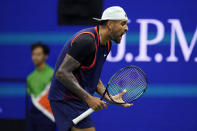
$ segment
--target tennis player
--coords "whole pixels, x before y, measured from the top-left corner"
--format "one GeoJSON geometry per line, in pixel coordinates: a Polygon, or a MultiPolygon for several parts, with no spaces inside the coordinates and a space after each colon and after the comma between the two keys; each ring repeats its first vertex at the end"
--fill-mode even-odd
{"type": "MultiPolygon", "coordinates": [[[[65,45],[60,54],[56,64],[55,71],[49,93],[49,98],[51,106],[55,119],[57,125],[60,131],[95,131],[94,125],[92,121],[90,115],[76,125],[73,125],[72,120],[84,112],[90,107],[96,110],[100,110],[107,107],[105,102],[92,95],[96,92],[101,95],[102,95],[105,89],[100,79],[100,75],[102,70],[103,65],[106,60],[106,58],[110,51],[111,47],[111,40],[115,41],[116,43],[120,43],[123,34],[127,32],[128,28],[127,23],[128,18],[125,12],[121,7],[117,6],[113,6],[106,9],[103,13],[101,19],[93,18],[100,23],[96,27],[84,29],[75,34],[65,45]]],[[[122,95],[124,95],[124,91],[116,98],[121,100],[122,95]]],[[[121,106],[127,107],[131,106],[131,104],[124,104],[121,106]]],[[[106,94],[105,99],[110,101],[106,94]]]]}

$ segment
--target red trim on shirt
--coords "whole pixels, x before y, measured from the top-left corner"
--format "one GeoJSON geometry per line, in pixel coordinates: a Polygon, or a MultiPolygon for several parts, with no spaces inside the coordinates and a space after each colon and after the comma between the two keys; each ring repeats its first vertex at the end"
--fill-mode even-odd
{"type": "Polygon", "coordinates": [[[99,44],[99,38],[98,27],[96,25],[95,29],[97,36],[98,42],[98,46],[99,44]]]}
{"type": "Polygon", "coordinates": [[[74,38],[71,42],[71,48],[72,46],[72,45],[75,39],[80,35],[86,33],[88,33],[92,35],[95,40],[95,35],[91,32],[82,32],[80,33],[76,36],[74,38]]]}
{"type": "Polygon", "coordinates": [[[110,52],[110,42],[108,40],[108,52],[110,52]]]}
{"type": "Polygon", "coordinates": [[[75,39],[80,35],[86,33],[88,33],[92,35],[95,41],[95,48],[96,46],[95,56],[93,62],[90,66],[82,66],[79,68],[85,69],[89,69],[93,67],[95,63],[96,59],[97,47],[95,36],[92,32],[82,32],[80,33],[76,36],[74,38],[71,42],[71,48],[72,46],[72,45],[75,39]]]}

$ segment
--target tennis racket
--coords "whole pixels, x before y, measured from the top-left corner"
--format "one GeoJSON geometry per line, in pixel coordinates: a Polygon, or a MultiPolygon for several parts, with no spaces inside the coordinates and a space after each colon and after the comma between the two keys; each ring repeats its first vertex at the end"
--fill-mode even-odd
{"type": "MultiPolygon", "coordinates": [[[[105,91],[102,96],[101,99],[102,100],[106,94],[108,95],[112,102],[107,104],[123,104],[130,103],[142,96],[143,94],[146,90],[148,86],[148,82],[147,78],[145,74],[139,67],[135,66],[130,66],[123,68],[116,72],[110,79],[105,90],[105,91]],[[123,92],[124,92],[122,96],[120,98],[119,95],[123,92]]],[[[74,119],[72,120],[74,124],[76,124],[85,118],[89,115],[94,112],[94,109],[90,108],[89,109],[74,119]]]]}

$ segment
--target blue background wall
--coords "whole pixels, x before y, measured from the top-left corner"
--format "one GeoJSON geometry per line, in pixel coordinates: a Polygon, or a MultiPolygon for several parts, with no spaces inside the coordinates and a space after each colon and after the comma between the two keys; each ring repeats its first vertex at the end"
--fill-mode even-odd
{"type": "MultiPolygon", "coordinates": [[[[120,131],[124,130],[127,131],[197,131],[197,70],[196,68],[197,64],[194,60],[197,56],[196,39],[189,61],[185,60],[179,42],[176,37],[175,55],[180,59],[176,62],[167,62],[166,58],[170,55],[171,35],[172,30],[171,25],[168,21],[170,19],[175,19],[180,21],[183,30],[189,46],[197,27],[196,7],[197,3],[195,0],[167,0],[163,1],[153,0],[123,0],[104,0],[104,9],[110,6],[117,5],[122,6],[127,13],[128,17],[131,21],[128,25],[129,30],[126,36],[126,49],[123,58],[116,62],[106,61],[101,78],[105,84],[106,84],[111,75],[121,68],[130,65],[136,65],[140,67],[144,70],[148,77],[150,85],[145,95],[139,100],[134,102],[134,106],[126,109],[121,107],[111,106],[106,110],[100,111],[92,115],[96,127],[98,131],[105,131],[107,130],[120,131]],[[148,46],[148,54],[152,59],[150,62],[141,61],[141,62],[134,60],[139,54],[140,25],[136,19],[152,19],[159,20],[164,26],[165,31],[163,40],[154,45],[148,46]],[[163,61],[157,63],[154,58],[156,53],[161,53],[163,56],[163,61]],[[128,53],[132,53],[134,58],[128,62],[125,58],[128,53]]],[[[51,47],[51,52],[48,62],[53,68],[59,52],[65,43],[75,32],[89,26],[57,26],[57,1],[39,0],[30,1],[22,0],[0,0],[0,79],[9,78],[25,79],[29,73],[34,69],[31,60],[30,43],[40,40],[46,43],[51,47]]],[[[0,119],[25,119],[25,81],[18,82],[14,81],[10,82],[1,80],[0,85],[0,119]]],[[[148,35],[149,40],[154,39],[157,34],[157,30],[154,25],[149,24],[148,35]]],[[[117,54],[117,46],[113,43],[112,54],[114,58],[117,54]]]]}

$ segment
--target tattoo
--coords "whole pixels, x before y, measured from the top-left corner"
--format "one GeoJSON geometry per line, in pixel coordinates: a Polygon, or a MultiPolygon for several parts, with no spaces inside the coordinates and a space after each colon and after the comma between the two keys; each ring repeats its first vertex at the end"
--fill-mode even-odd
{"type": "Polygon", "coordinates": [[[79,84],[77,80],[73,74],[73,71],[77,69],[78,67],[79,69],[80,64],[79,62],[69,55],[67,54],[64,59],[62,63],[56,73],[56,78],[68,89],[74,94],[81,98],[83,100],[84,100],[89,96],[91,95],[83,89],[79,84]]]}

